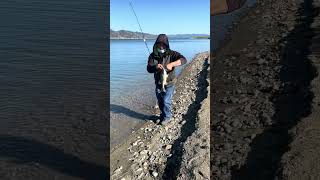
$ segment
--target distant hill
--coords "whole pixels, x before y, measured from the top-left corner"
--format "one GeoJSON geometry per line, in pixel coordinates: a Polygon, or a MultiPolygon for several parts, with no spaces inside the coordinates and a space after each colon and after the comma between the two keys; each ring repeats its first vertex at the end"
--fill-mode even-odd
{"type": "MultiPolygon", "coordinates": [[[[142,39],[143,37],[141,32],[136,32],[124,30],[115,31],[111,29],[110,30],[110,39],[142,39]]],[[[167,36],[171,39],[208,39],[210,35],[206,34],[176,34],[174,35],[169,35],[167,36]]],[[[146,33],[144,33],[144,37],[147,39],[156,39],[157,37],[157,35],[146,33]]]]}
{"type": "MultiPolygon", "coordinates": [[[[110,38],[113,39],[143,39],[143,36],[141,32],[136,32],[124,30],[114,31],[115,30],[110,30],[110,38]]],[[[144,37],[147,39],[154,39],[158,36],[152,34],[144,33],[144,37]]]]}
{"type": "Polygon", "coordinates": [[[207,34],[177,34],[175,35],[168,35],[169,38],[180,39],[208,39],[210,36],[207,34]]]}

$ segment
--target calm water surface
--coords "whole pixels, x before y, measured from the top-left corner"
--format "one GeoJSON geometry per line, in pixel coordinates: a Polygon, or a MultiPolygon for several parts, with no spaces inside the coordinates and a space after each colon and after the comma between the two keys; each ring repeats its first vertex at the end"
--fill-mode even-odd
{"type": "Polygon", "coordinates": [[[56,1],[40,0],[10,0],[8,1],[0,1],[0,85],[0,179],[103,179],[106,173],[107,138],[106,111],[107,76],[106,53],[105,25],[106,2],[96,0],[90,1],[80,0],[56,1]]]}

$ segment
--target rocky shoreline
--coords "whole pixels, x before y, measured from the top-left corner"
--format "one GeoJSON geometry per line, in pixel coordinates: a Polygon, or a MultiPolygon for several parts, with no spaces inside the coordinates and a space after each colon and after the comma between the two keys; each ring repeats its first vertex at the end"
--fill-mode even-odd
{"type": "Polygon", "coordinates": [[[210,179],[238,179],[242,180],[259,179],[320,179],[320,167],[317,162],[320,158],[320,124],[318,120],[320,112],[319,58],[319,39],[318,30],[320,26],[320,2],[309,0],[260,0],[236,25],[231,33],[229,42],[211,56],[211,69],[204,59],[208,59],[209,53],[201,53],[185,68],[177,84],[177,91],[174,97],[174,121],[165,127],[148,123],[142,128],[123,146],[111,154],[111,161],[112,179],[210,179]],[[210,137],[206,130],[210,123],[210,137]],[[209,86],[208,74],[213,85],[209,86]],[[209,88],[212,98],[210,102],[209,88]]]}
{"type": "MultiPolygon", "coordinates": [[[[318,137],[319,128],[314,129],[313,137],[302,144],[299,140],[306,135],[305,128],[299,136],[288,133],[297,129],[297,123],[304,121],[303,117],[309,117],[312,112],[312,98],[319,89],[310,90],[310,84],[319,69],[315,69],[309,57],[309,49],[314,33],[310,26],[318,12],[313,1],[291,0],[259,0],[256,7],[239,21],[231,34],[230,41],[214,55],[211,81],[214,85],[211,90],[213,97],[211,105],[213,118],[211,125],[211,178],[216,179],[267,179],[306,179],[306,172],[311,172],[310,178],[320,177],[315,171],[320,168],[312,162],[311,158],[318,157],[315,153],[320,151],[311,151],[303,148],[316,146],[319,142],[315,142],[318,137]],[[298,169],[300,174],[293,176],[298,169]],[[311,157],[307,160],[303,161],[304,157],[311,157]],[[299,145],[309,145],[304,147],[299,145]]],[[[315,89],[320,86],[314,85],[315,89]]],[[[314,120],[313,125],[317,124],[314,120]]]]}
{"type": "Polygon", "coordinates": [[[120,179],[124,180],[131,179],[192,179],[197,176],[204,177],[201,179],[209,179],[210,172],[209,169],[209,122],[210,124],[209,99],[208,95],[209,89],[209,62],[210,64],[209,52],[205,52],[196,55],[193,59],[184,69],[178,79],[176,85],[176,91],[173,98],[173,121],[165,126],[157,125],[150,121],[132,135],[133,136],[111,153],[111,179],[120,179]]]}

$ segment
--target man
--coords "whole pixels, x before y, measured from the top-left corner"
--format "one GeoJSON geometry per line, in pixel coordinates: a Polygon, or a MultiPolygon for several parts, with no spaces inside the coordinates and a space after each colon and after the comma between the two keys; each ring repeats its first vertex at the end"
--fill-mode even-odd
{"type": "Polygon", "coordinates": [[[216,15],[230,12],[240,8],[246,1],[247,0],[211,0],[210,7],[210,14],[212,15],[216,15]]]}
{"type": "Polygon", "coordinates": [[[187,61],[185,57],[179,53],[170,49],[168,37],[164,34],[160,34],[157,38],[155,42],[153,47],[153,51],[150,55],[148,59],[147,70],[150,73],[154,73],[154,78],[156,87],[155,90],[156,95],[160,111],[160,123],[163,125],[167,124],[170,120],[172,116],[171,110],[172,98],[175,87],[174,85],[176,80],[175,67],[180,66],[186,63],[187,61]],[[163,70],[167,71],[168,76],[167,81],[164,92],[161,91],[162,84],[161,83],[161,75],[163,70]]]}

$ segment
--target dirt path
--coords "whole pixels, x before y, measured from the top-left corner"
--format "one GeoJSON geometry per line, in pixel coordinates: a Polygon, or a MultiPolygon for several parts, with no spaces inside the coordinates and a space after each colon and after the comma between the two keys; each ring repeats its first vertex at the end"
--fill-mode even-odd
{"type": "MultiPolygon", "coordinates": [[[[208,109],[208,103],[202,104],[205,98],[207,98],[209,81],[208,79],[209,57],[209,53],[205,52],[197,55],[189,65],[184,69],[177,82],[176,87],[176,92],[173,98],[173,121],[165,126],[156,125],[152,122],[148,123],[132,136],[128,141],[111,153],[111,161],[112,179],[176,179],[184,175],[184,169],[189,167],[184,163],[189,163],[195,152],[200,154],[209,156],[209,128],[206,129],[202,124],[209,124],[209,111],[202,112],[200,116],[197,112],[201,109],[202,105],[208,109]],[[207,131],[199,135],[198,129],[207,131]],[[193,152],[190,154],[185,154],[184,151],[193,152]],[[200,148],[202,151],[193,150],[200,148]],[[196,139],[195,132],[198,132],[196,139]]],[[[207,179],[209,178],[209,157],[205,163],[202,157],[198,159],[193,159],[193,161],[199,164],[203,164],[207,166],[206,171],[198,171],[193,174],[189,174],[186,176],[196,176],[200,174],[207,179]]]]}
{"type": "MultiPolygon", "coordinates": [[[[314,7],[313,1],[309,0],[267,0],[259,1],[257,7],[239,22],[231,36],[231,41],[218,51],[215,59],[211,77],[213,84],[213,100],[211,113],[213,113],[211,140],[212,148],[212,178],[217,179],[273,179],[290,176],[295,173],[295,169],[289,166],[298,167],[302,172],[314,172],[317,168],[310,170],[311,161],[305,161],[305,167],[301,167],[300,160],[293,165],[292,157],[298,157],[297,161],[305,156],[299,156],[297,152],[310,152],[294,142],[289,146],[293,137],[288,131],[294,129],[299,121],[303,122],[305,117],[312,116],[312,102],[315,90],[310,88],[311,82],[315,81],[316,70],[309,57],[310,53],[309,49],[315,36],[315,30],[310,27],[318,13],[318,9],[314,7]]],[[[308,143],[309,147],[319,143],[314,143],[318,138],[319,133],[317,130],[308,143]]],[[[300,178],[305,179],[305,176],[296,176],[300,178]]],[[[315,84],[314,89],[319,87],[315,84]]]]}

